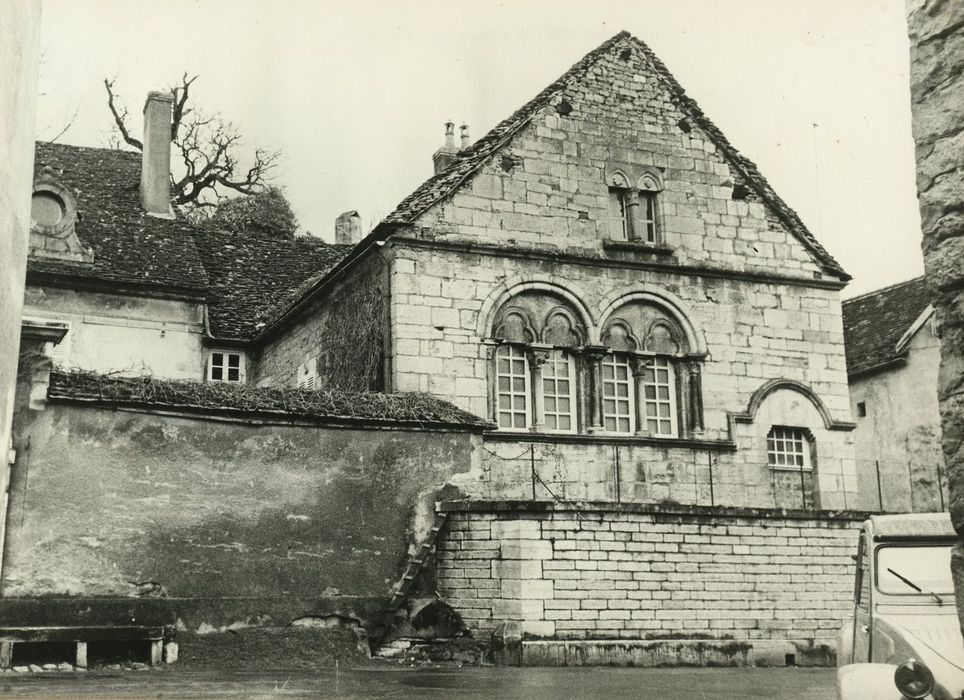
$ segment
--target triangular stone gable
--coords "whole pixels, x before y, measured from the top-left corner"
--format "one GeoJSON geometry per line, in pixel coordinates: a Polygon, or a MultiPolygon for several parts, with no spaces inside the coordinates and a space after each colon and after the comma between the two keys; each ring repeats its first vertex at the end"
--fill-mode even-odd
{"type": "Polygon", "coordinates": [[[385,220],[389,223],[413,223],[428,235],[464,236],[499,244],[511,241],[526,245],[551,245],[575,251],[605,252],[609,233],[607,181],[616,170],[634,180],[650,173],[661,180],[660,215],[663,243],[678,264],[789,274],[811,279],[826,274],[845,280],[849,278],[832,257],[816,242],[796,215],[771,189],[752,163],[740,155],[704,115],[644,43],[623,32],[591,52],[554,83],[462,153],[451,167],[424,183],[385,220]]]}

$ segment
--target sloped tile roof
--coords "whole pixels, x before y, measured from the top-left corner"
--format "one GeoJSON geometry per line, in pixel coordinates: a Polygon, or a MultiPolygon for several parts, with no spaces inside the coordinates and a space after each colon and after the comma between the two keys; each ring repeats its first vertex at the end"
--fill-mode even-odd
{"type": "Polygon", "coordinates": [[[182,221],[148,216],[141,207],[139,190],[141,155],[137,153],[108,149],[71,146],[37,141],[35,157],[35,177],[40,176],[46,166],[50,168],[53,178],[71,191],[76,200],[79,216],[74,229],[82,243],[93,249],[94,259],[90,264],[33,257],[28,261],[28,271],[91,279],[141,287],[167,288],[198,296],[208,282],[188,226],[182,221]]]}
{"type": "Polygon", "coordinates": [[[898,341],[926,309],[933,297],[924,277],[919,277],[844,301],[842,305],[845,349],[848,375],[857,375],[894,360],[900,356],[896,350],[898,341]]]}
{"type": "Polygon", "coordinates": [[[148,376],[138,377],[107,376],[88,372],[67,372],[55,371],[50,374],[47,396],[50,401],[104,406],[177,410],[208,415],[212,414],[276,416],[306,420],[321,423],[412,426],[440,426],[478,431],[495,427],[490,423],[434,396],[420,393],[357,393],[257,387],[251,385],[159,379],[148,376]]]}
{"type": "Polygon", "coordinates": [[[305,285],[315,281],[331,269],[351,250],[351,246],[329,244],[307,235],[286,239],[257,231],[242,233],[197,229],[194,238],[209,279],[207,303],[210,331],[214,337],[247,340],[252,338],[302,291],[305,285]]]}
{"type": "Polygon", "coordinates": [[[703,112],[693,98],[689,97],[667,68],[645,43],[624,31],[614,36],[586,55],[558,79],[472,145],[459,153],[454,162],[445,170],[431,177],[406,198],[385,219],[385,223],[412,223],[429,208],[451,195],[494,153],[503,146],[541,110],[563,96],[570,87],[584,76],[598,60],[619,50],[629,44],[635,45],[643,52],[678,102],[681,109],[703,130],[743,177],[745,181],[777,214],[790,231],[806,246],[826,271],[847,281],[850,277],[809,231],[796,213],[775,192],[752,161],[740,154],[703,112]]]}

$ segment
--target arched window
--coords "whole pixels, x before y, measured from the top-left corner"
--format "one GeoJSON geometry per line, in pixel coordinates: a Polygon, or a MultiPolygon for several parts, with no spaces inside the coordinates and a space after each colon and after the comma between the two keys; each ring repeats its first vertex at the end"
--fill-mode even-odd
{"type": "Polygon", "coordinates": [[[608,176],[610,236],[613,240],[635,241],[654,245],[660,242],[659,217],[659,194],[663,189],[659,179],[654,173],[645,172],[637,178],[634,185],[626,174],[621,170],[612,170],[608,176]]]}
{"type": "Polygon", "coordinates": [[[703,356],[690,344],[696,336],[678,312],[662,305],[650,295],[633,295],[607,315],[600,336],[600,344],[590,345],[584,319],[569,300],[550,291],[529,289],[509,299],[495,314],[492,323],[492,366],[490,384],[491,415],[501,429],[567,433],[591,433],[664,438],[688,437],[703,429],[700,362],[703,356]]]}
{"type": "Polygon", "coordinates": [[[673,438],[702,429],[702,408],[699,360],[688,345],[685,334],[668,310],[649,300],[636,300],[623,305],[610,315],[604,326],[601,339],[608,352],[601,361],[601,393],[599,425],[607,432],[673,438]]]}
{"type": "Polygon", "coordinates": [[[494,417],[500,428],[512,430],[530,430],[571,433],[579,429],[580,420],[578,386],[578,350],[586,341],[586,330],[578,315],[567,302],[552,293],[532,290],[514,297],[497,312],[493,326],[493,336],[499,344],[494,352],[494,417]]]}

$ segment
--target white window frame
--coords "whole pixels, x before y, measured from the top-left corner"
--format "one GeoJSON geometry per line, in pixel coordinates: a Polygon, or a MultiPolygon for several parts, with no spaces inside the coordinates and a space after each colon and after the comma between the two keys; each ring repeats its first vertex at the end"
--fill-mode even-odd
{"type": "Polygon", "coordinates": [[[602,423],[604,431],[614,434],[633,434],[636,428],[635,383],[630,355],[626,353],[609,353],[603,357],[600,370],[601,376],[602,423]],[[617,369],[625,367],[627,376],[625,380],[617,379],[617,369]],[[619,430],[619,423],[623,418],[628,418],[628,430],[619,430]],[[606,401],[613,401],[615,411],[606,411],[606,401]],[[626,396],[619,396],[619,385],[626,385],[626,396]],[[606,379],[607,368],[612,369],[613,379],[606,379]],[[607,420],[613,420],[616,429],[610,429],[607,425],[607,420]],[[612,396],[607,396],[607,385],[612,387],[612,396]],[[626,403],[626,411],[619,411],[619,405],[626,403]]]}
{"type": "Polygon", "coordinates": [[[504,343],[497,348],[495,354],[495,375],[496,379],[495,394],[495,417],[500,430],[511,431],[526,431],[532,426],[532,399],[530,369],[527,347],[513,343],[504,343]],[[502,359],[507,359],[509,363],[509,373],[502,372],[502,359]],[[515,399],[521,397],[524,403],[523,410],[517,409],[515,399]],[[516,426],[516,418],[519,414],[523,416],[524,426],[516,426]],[[522,363],[522,376],[514,370],[520,359],[522,363]],[[523,388],[518,390],[515,379],[523,379],[523,388]],[[503,425],[502,420],[504,416],[509,416],[509,425],[503,425]],[[503,398],[508,398],[509,407],[503,407],[503,398]],[[507,380],[508,389],[503,389],[503,379],[507,380]]]}
{"type": "Polygon", "coordinates": [[[246,359],[244,351],[225,349],[219,349],[213,348],[208,351],[207,372],[207,381],[213,382],[236,383],[245,383],[246,379],[246,359]],[[238,356],[238,377],[235,381],[226,377],[230,370],[230,357],[238,356]],[[216,368],[221,370],[221,378],[214,378],[216,368]],[[215,363],[216,355],[221,355],[221,362],[218,364],[215,363]]]}
{"type": "Polygon", "coordinates": [[[649,435],[657,437],[678,437],[677,379],[673,361],[664,357],[649,357],[639,360],[646,363],[641,384],[643,388],[642,404],[644,415],[639,418],[649,435]],[[660,409],[663,405],[667,407],[669,416],[660,416],[660,409]],[[666,397],[660,397],[660,388],[666,389],[666,397]],[[658,381],[661,373],[665,373],[666,381],[658,381]],[[669,431],[663,431],[663,424],[669,422],[669,431]],[[650,424],[655,421],[658,429],[653,431],[650,424]]]}
{"type": "Polygon", "coordinates": [[[812,472],[813,468],[812,459],[812,442],[807,430],[799,427],[774,425],[767,434],[767,463],[769,468],[776,471],[812,472]],[[782,456],[784,463],[779,463],[782,456]]]}
{"type": "Polygon", "coordinates": [[[548,360],[542,367],[543,410],[547,432],[572,434],[577,432],[578,427],[577,420],[576,386],[577,378],[575,357],[572,353],[561,349],[553,349],[549,354],[548,360]],[[552,421],[558,425],[562,417],[568,417],[570,428],[551,427],[552,421]],[[567,381],[569,389],[567,393],[559,393],[558,388],[559,381],[567,381]],[[564,411],[557,409],[559,400],[567,400],[569,404],[569,411],[564,411]],[[560,367],[565,367],[565,374],[557,373],[560,367]],[[555,408],[550,409],[550,402],[555,403],[555,408]]]}

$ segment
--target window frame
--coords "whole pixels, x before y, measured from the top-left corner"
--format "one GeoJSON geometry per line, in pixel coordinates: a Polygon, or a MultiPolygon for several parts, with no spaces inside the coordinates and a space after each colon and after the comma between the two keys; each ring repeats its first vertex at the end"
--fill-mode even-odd
{"type": "Polygon", "coordinates": [[[542,385],[543,417],[545,421],[545,432],[564,434],[575,434],[579,432],[580,424],[579,420],[580,416],[577,387],[579,372],[576,354],[570,348],[554,347],[548,351],[548,358],[543,368],[541,377],[542,385]],[[568,415],[571,427],[569,429],[553,428],[549,426],[549,415],[554,416],[558,426],[558,421],[562,416],[567,415],[557,410],[550,411],[547,407],[547,401],[551,398],[558,402],[562,397],[568,400],[570,408],[568,415]],[[569,381],[569,391],[567,395],[563,395],[557,392],[553,394],[546,394],[546,382],[555,382],[557,387],[559,381],[569,381]],[[568,370],[565,378],[556,375],[546,376],[545,367],[551,364],[554,369],[561,363],[557,361],[557,357],[562,357],[568,370]]]}
{"type": "Polygon", "coordinates": [[[524,432],[531,429],[533,422],[533,398],[531,386],[531,369],[528,348],[524,343],[500,343],[494,352],[495,368],[495,421],[500,431],[524,432]],[[514,389],[514,380],[520,376],[511,371],[516,359],[521,359],[523,364],[522,377],[524,381],[522,396],[524,400],[524,408],[521,412],[524,417],[524,426],[516,426],[514,418],[521,413],[513,407],[513,399],[521,394],[514,389]],[[501,373],[500,360],[505,359],[509,361],[510,372],[506,374],[501,373]],[[510,387],[507,393],[500,388],[500,381],[503,377],[508,378],[510,387]],[[501,399],[504,395],[510,397],[510,406],[504,410],[501,405],[501,399]],[[503,426],[501,420],[504,413],[510,414],[510,425],[503,426]],[[499,354],[508,349],[509,354],[507,359],[499,354]],[[513,356],[512,352],[519,352],[518,356],[513,356]]]}
{"type": "MultiPolygon", "coordinates": [[[[786,471],[811,473],[815,471],[813,453],[815,442],[810,432],[807,428],[799,426],[772,425],[766,437],[767,467],[774,471],[786,471]],[[786,433],[798,433],[803,447],[800,452],[775,449],[778,440],[786,445],[788,438],[786,433]],[[771,461],[771,456],[783,455],[787,457],[801,455],[803,464],[791,463],[778,464],[771,461]],[[784,435],[778,438],[774,435],[774,431],[783,431],[784,435]],[[771,439],[774,443],[771,450],[771,439]]],[[[797,438],[793,436],[792,441],[796,442],[797,438]]]]}
{"type": "Polygon", "coordinates": [[[663,355],[650,355],[638,359],[644,364],[642,386],[644,390],[644,394],[639,402],[644,409],[639,421],[641,427],[649,436],[664,438],[678,438],[680,434],[680,408],[679,404],[680,384],[680,378],[676,370],[676,364],[671,357],[663,355]],[[654,381],[646,382],[647,373],[652,372],[654,380],[658,377],[658,371],[666,370],[668,380],[665,384],[654,381]],[[659,430],[655,432],[650,429],[650,422],[655,421],[660,429],[660,424],[668,420],[670,424],[670,433],[664,433],[659,430]],[[669,414],[668,418],[660,416],[658,406],[668,404],[669,408],[669,414]],[[652,399],[645,395],[645,389],[649,386],[654,387],[656,396],[652,399]],[[655,404],[657,408],[657,415],[651,418],[647,409],[651,404],[655,404]],[[667,395],[665,399],[659,397],[659,388],[663,386],[667,387],[667,395]],[[658,362],[665,363],[665,366],[655,366],[658,362]]]}
{"type": "Polygon", "coordinates": [[[206,366],[206,381],[235,384],[242,384],[246,383],[246,356],[244,351],[224,348],[209,348],[206,366]],[[238,356],[238,378],[233,380],[224,376],[226,374],[230,375],[231,366],[229,358],[233,356],[238,356]],[[217,365],[215,365],[215,355],[222,355],[222,362],[217,365]],[[219,369],[222,375],[221,378],[214,378],[215,369],[219,369]]]}
{"type": "Polygon", "coordinates": [[[615,435],[634,435],[638,426],[636,387],[634,368],[634,358],[632,353],[620,352],[609,352],[603,357],[600,368],[600,397],[602,409],[600,417],[604,432],[615,435]],[[618,379],[616,370],[622,365],[626,367],[627,376],[625,380],[618,379]],[[606,400],[612,401],[617,408],[615,412],[606,414],[606,400]],[[625,384],[627,388],[627,396],[618,396],[618,388],[620,384],[625,384]],[[619,421],[628,417],[628,430],[619,430],[619,421]],[[628,409],[625,416],[617,409],[619,403],[625,403],[628,409]],[[613,377],[610,381],[606,379],[607,362],[611,366],[613,377]],[[607,382],[612,384],[614,393],[607,398],[606,391],[607,382]],[[610,417],[614,421],[615,429],[609,429],[606,422],[610,417]],[[623,362],[617,363],[617,359],[625,358],[623,362]]]}

